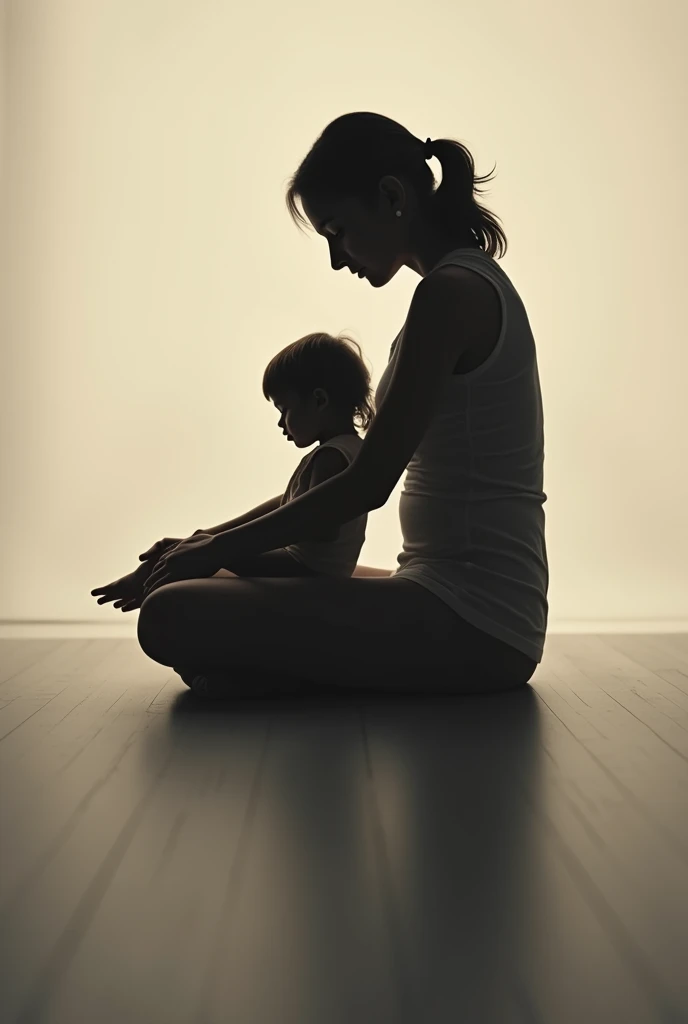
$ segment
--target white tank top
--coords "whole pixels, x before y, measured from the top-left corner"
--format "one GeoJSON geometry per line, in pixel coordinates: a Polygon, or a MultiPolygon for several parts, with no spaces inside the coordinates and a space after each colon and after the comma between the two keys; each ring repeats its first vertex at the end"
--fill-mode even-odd
{"type": "MultiPolygon", "coordinates": [[[[447,254],[432,270],[451,263],[483,275],[498,291],[502,313],[502,328],[494,350],[479,368],[447,377],[428,429],[408,465],[399,507],[403,544],[395,577],[410,579],[432,591],[468,622],[541,662],[547,622],[548,563],[546,549],[543,480],[544,447],[542,403],[534,339],[523,303],[501,266],[483,250],[463,248],[447,254]]],[[[376,390],[376,409],[381,407],[392,373],[403,329],[393,343],[388,364],[376,390]]]]}
{"type": "MultiPolygon", "coordinates": [[[[331,575],[351,576],[354,570],[365,539],[367,513],[340,525],[338,538],[332,542],[306,541],[289,545],[285,548],[293,557],[315,571],[331,575]]],[[[318,445],[304,456],[291,478],[283,497],[281,504],[293,499],[308,490],[311,470],[311,460],[323,447],[332,447],[342,452],[349,465],[355,459],[363,443],[363,439],[357,434],[342,434],[318,445]]]]}

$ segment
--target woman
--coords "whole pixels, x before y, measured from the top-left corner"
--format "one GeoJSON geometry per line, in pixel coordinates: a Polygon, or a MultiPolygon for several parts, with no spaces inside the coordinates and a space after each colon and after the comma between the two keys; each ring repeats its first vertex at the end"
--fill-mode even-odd
{"type": "Polygon", "coordinates": [[[494,258],[506,252],[506,239],[497,218],[475,200],[480,185],[469,150],[451,139],[422,142],[395,121],[370,113],[350,113],[335,120],[322,133],[290,182],[286,201],[294,221],[312,225],[327,241],[332,269],[348,268],[380,289],[405,265],[422,277],[376,393],[377,414],[355,461],[343,472],[291,502],[219,536],[192,538],[163,559],[148,583],[137,631],[143,651],[207,691],[209,679],[221,693],[282,691],[304,681],[328,687],[404,692],[486,692],[526,685],[542,656],[546,629],[548,574],[545,539],[542,406],[534,341],[521,299],[494,258]],[[210,578],[221,566],[231,571],[232,561],[294,543],[316,523],[337,525],[384,505],[405,469],[407,473],[399,507],[403,544],[398,570],[391,576],[339,578],[210,578]],[[442,164],[442,183],[438,189],[427,161],[433,155],[442,164]]]}

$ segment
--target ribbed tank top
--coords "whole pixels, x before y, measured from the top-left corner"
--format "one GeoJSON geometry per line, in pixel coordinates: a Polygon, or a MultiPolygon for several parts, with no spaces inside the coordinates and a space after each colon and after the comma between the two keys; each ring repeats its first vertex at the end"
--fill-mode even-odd
{"type": "MultiPolygon", "coordinates": [[[[351,576],[354,570],[365,539],[367,513],[341,525],[335,541],[306,541],[289,545],[285,548],[293,557],[315,571],[331,575],[351,576]]],[[[332,447],[342,452],[349,465],[355,459],[363,443],[363,439],[357,434],[341,434],[318,445],[304,456],[291,478],[282,499],[282,505],[308,490],[313,457],[324,447],[332,447]]]]}
{"type": "MultiPolygon", "coordinates": [[[[431,421],[407,467],[399,508],[403,547],[394,576],[415,581],[438,596],[468,622],[541,662],[547,623],[548,562],[546,549],[543,480],[544,454],[543,412],[535,345],[526,310],[510,280],[495,260],[481,249],[459,249],[445,255],[432,270],[451,263],[474,271],[490,281],[499,295],[502,314],[501,331],[494,350],[477,369],[448,376],[431,421]]],[[[382,404],[393,370],[404,327],[392,344],[389,361],[376,390],[376,408],[382,404]]]]}

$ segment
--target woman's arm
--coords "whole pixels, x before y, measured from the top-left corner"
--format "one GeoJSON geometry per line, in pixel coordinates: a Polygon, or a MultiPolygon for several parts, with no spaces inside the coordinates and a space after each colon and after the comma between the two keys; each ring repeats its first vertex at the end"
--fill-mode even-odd
{"type": "MultiPolygon", "coordinates": [[[[315,454],[309,479],[307,489],[316,486],[347,468],[347,463],[341,452],[333,448],[324,448],[315,454]]],[[[218,526],[195,532],[217,535],[237,528],[269,514],[279,508],[283,499],[283,495],[278,495],[243,515],[218,526]]],[[[324,530],[318,529],[312,530],[308,539],[326,541],[335,540],[339,532],[339,523],[335,527],[324,530]]],[[[273,558],[274,552],[269,549],[265,554],[273,558]]],[[[253,573],[240,572],[236,575],[253,575],[253,573]]]]}
{"type": "Polygon", "coordinates": [[[284,495],[280,494],[256,507],[250,511],[234,519],[214,527],[195,531],[197,533],[205,533],[216,535],[236,528],[270,513],[279,507],[284,495]]]}
{"type": "Polygon", "coordinates": [[[484,317],[484,294],[476,288],[474,274],[461,268],[449,266],[440,268],[422,280],[415,290],[387,393],[354,462],[345,470],[265,516],[215,537],[220,563],[231,564],[230,559],[238,554],[251,555],[289,545],[313,534],[314,530],[332,528],[384,505],[423,437],[432,418],[438,398],[458,358],[475,339],[484,317]]]}
{"type": "MultiPolygon", "coordinates": [[[[345,469],[347,464],[342,453],[333,448],[327,448],[319,452],[314,460],[308,487],[315,486],[345,469]]],[[[195,533],[204,533],[215,535],[232,530],[267,515],[279,508],[285,495],[280,494],[256,507],[248,512],[234,519],[214,527],[195,531],[195,533]]],[[[311,539],[335,540],[338,533],[338,526],[333,536],[327,535],[323,536],[317,535],[311,539]]]]}
{"type": "Polygon", "coordinates": [[[318,539],[332,534],[340,524],[359,517],[380,505],[356,470],[355,461],[344,471],[307,491],[266,515],[216,536],[215,544],[221,564],[230,565],[237,556],[248,557],[294,544],[309,538],[318,539]]]}

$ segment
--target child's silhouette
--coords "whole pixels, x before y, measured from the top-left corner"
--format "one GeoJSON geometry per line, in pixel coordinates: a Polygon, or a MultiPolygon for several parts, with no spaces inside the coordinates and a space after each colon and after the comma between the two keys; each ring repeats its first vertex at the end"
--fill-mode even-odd
{"type": "MultiPolygon", "coordinates": [[[[208,529],[195,531],[193,535],[216,535],[263,516],[347,468],[355,458],[363,442],[356,427],[367,430],[374,417],[369,375],[357,343],[343,335],[335,337],[325,333],[314,333],[301,338],[278,353],[267,366],[263,380],[263,394],[281,414],[277,425],[297,448],[306,448],[318,443],[299,463],[284,492],[238,518],[208,529]]],[[[323,530],[286,547],[235,561],[220,571],[220,575],[281,577],[326,575],[352,576],[364,541],[367,518],[365,514],[332,530],[323,530]]],[[[131,573],[91,592],[101,605],[113,601],[115,607],[127,612],[141,607],[145,584],[161,558],[179,544],[183,539],[164,537],[141,555],[141,565],[131,573]]],[[[370,570],[371,574],[388,575],[384,570],[370,570]]]]}

